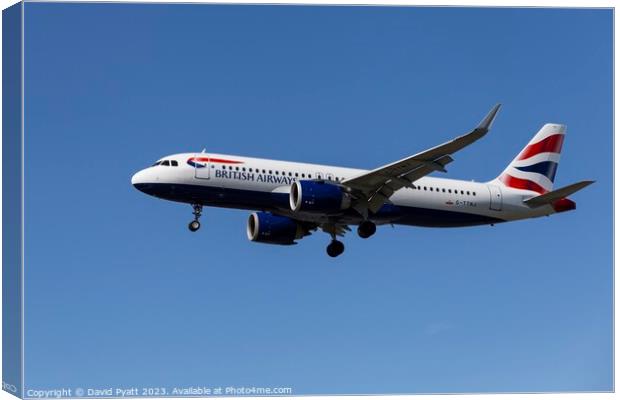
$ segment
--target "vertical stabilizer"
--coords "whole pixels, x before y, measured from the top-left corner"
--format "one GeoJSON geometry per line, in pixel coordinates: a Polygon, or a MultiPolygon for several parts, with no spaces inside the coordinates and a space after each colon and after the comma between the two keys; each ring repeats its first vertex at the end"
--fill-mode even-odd
{"type": "Polygon", "coordinates": [[[563,142],[566,129],[566,125],[548,123],[543,126],[527,145],[508,166],[495,181],[507,187],[518,189],[532,191],[541,194],[547,193],[553,189],[553,184],[559,161],[563,142]]]}

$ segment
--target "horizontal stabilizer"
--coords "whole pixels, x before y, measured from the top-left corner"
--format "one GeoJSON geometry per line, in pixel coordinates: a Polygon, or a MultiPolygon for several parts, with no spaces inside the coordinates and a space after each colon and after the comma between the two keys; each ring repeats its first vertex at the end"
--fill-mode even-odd
{"type": "Polygon", "coordinates": [[[547,193],[539,196],[534,197],[524,201],[525,204],[533,208],[542,206],[548,204],[550,204],[558,200],[565,198],[574,193],[595,182],[593,181],[581,181],[547,193]]]}

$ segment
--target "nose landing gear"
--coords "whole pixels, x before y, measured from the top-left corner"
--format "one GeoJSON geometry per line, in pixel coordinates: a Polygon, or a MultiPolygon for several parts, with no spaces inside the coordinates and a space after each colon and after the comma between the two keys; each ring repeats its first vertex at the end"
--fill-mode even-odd
{"type": "Polygon", "coordinates": [[[194,204],[192,205],[193,209],[194,220],[189,223],[188,227],[190,231],[195,232],[199,229],[201,225],[199,221],[200,216],[201,218],[202,210],[202,205],[198,204],[194,204]]]}

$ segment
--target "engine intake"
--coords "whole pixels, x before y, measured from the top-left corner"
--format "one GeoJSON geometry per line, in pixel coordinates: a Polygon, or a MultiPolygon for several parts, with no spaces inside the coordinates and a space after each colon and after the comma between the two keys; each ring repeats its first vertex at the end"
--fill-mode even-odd
{"type": "Polygon", "coordinates": [[[296,244],[295,240],[300,239],[308,233],[300,223],[290,218],[276,215],[266,212],[254,212],[249,217],[247,225],[247,235],[249,240],[254,242],[283,245],[289,245],[296,244]]]}
{"type": "Polygon", "coordinates": [[[292,184],[289,198],[290,206],[293,211],[315,212],[328,213],[337,213],[350,207],[351,203],[351,198],[349,194],[344,191],[342,187],[334,184],[321,181],[316,181],[300,180],[292,184]]]}

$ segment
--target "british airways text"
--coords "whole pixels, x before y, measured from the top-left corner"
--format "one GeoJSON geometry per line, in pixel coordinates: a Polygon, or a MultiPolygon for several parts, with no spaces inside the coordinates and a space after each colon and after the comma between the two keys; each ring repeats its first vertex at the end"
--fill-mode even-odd
{"type": "Polygon", "coordinates": [[[263,174],[243,172],[235,171],[215,170],[215,177],[225,179],[232,179],[246,181],[264,182],[268,183],[281,184],[289,184],[293,183],[297,179],[294,177],[280,176],[276,176],[267,174],[263,174]]]}

